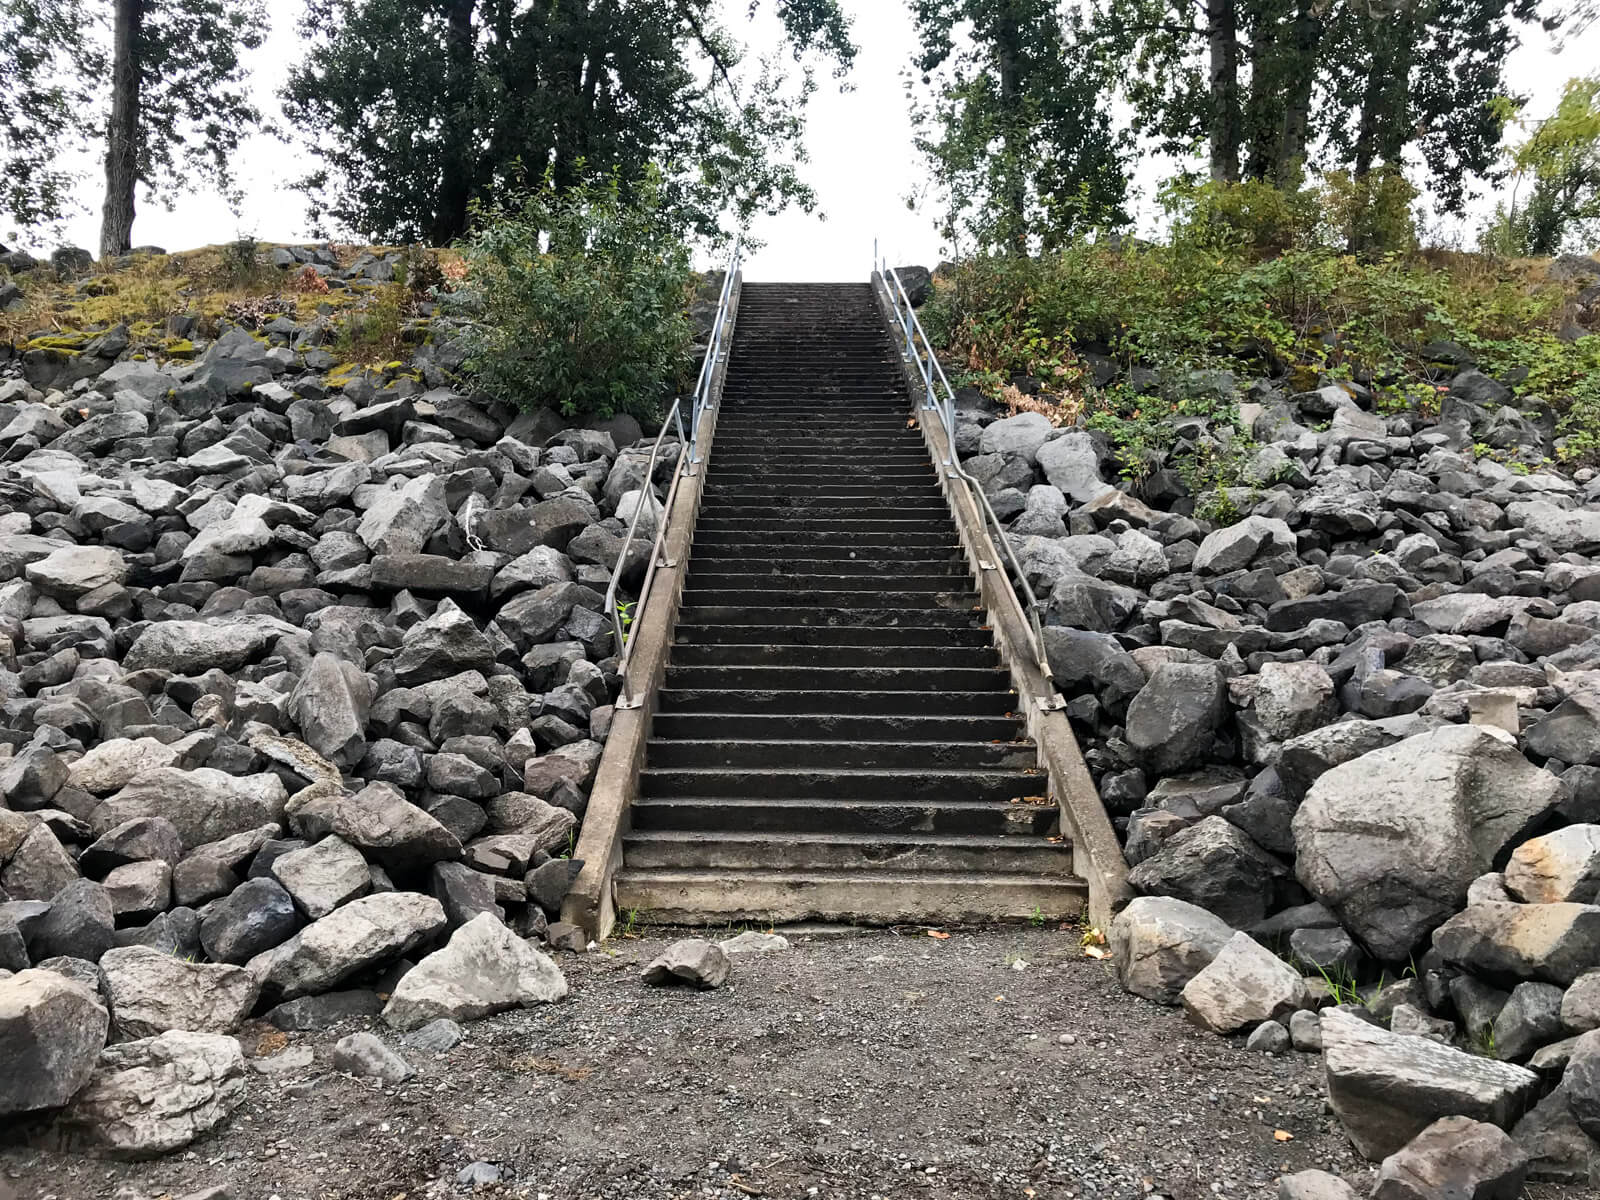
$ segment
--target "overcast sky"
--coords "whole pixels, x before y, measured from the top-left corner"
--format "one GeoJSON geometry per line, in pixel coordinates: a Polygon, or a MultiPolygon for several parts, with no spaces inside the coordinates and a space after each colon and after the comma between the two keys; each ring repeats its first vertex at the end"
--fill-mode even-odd
{"type": "MultiPolygon", "coordinates": [[[[761,222],[754,233],[767,244],[747,266],[747,277],[772,280],[864,279],[869,270],[875,237],[897,261],[933,263],[942,247],[934,229],[937,200],[926,195],[925,172],[914,151],[901,73],[917,49],[907,5],[899,0],[844,0],[860,50],[845,93],[826,75],[810,107],[807,177],[819,195],[819,213],[791,212],[761,222]],[[906,199],[912,195],[924,197],[911,209],[906,199]]],[[[133,241],[176,250],[228,240],[243,232],[271,242],[309,238],[303,199],[288,185],[305,168],[297,146],[284,140],[276,93],[300,49],[294,23],[301,6],[291,0],[273,0],[271,37],[255,59],[257,96],[273,130],[251,138],[236,157],[246,198],[238,216],[214,193],[186,196],[171,213],[142,200],[133,241]]],[[[1528,112],[1542,116],[1551,110],[1565,80],[1600,63],[1599,24],[1556,56],[1550,38],[1535,26],[1524,31],[1524,43],[1507,64],[1510,90],[1531,96],[1528,112]]],[[[99,169],[88,174],[82,199],[86,211],[67,226],[71,242],[92,248],[98,245],[99,169]]],[[[747,0],[722,0],[727,25],[743,32],[754,53],[773,43],[774,24],[746,22],[747,0]]],[[[1149,196],[1164,164],[1144,155],[1135,170],[1136,211],[1141,227],[1149,231],[1155,210],[1149,196]]],[[[1492,199],[1479,202],[1478,212],[1492,210],[1492,199]]]]}

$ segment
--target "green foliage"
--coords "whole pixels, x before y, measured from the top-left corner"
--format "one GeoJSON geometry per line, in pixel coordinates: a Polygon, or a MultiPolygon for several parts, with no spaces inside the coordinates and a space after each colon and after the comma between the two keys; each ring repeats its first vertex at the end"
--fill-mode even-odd
{"type": "Polygon", "coordinates": [[[487,314],[473,341],[467,365],[490,392],[529,408],[548,407],[568,415],[629,413],[646,421],[657,420],[686,373],[691,332],[687,312],[691,279],[686,247],[673,237],[670,216],[656,189],[635,189],[631,204],[616,185],[584,184],[562,193],[547,189],[530,194],[518,208],[493,213],[465,250],[473,279],[483,290],[487,314]]]}
{"type": "Polygon", "coordinates": [[[1290,392],[1343,381],[1371,390],[1379,410],[1437,415],[1440,388],[1422,349],[1432,340],[1449,340],[1469,350],[1487,373],[1528,372],[1518,394],[1548,403],[1557,415],[1558,451],[1568,462],[1600,461],[1600,336],[1567,341],[1557,337],[1571,289],[1548,283],[1537,269],[1465,255],[1387,252],[1361,257],[1335,247],[1347,235],[1337,211],[1325,205],[1309,229],[1300,196],[1272,198],[1264,185],[1207,185],[1177,207],[1172,240],[1165,245],[1077,241],[1033,260],[997,255],[969,258],[939,282],[923,313],[925,327],[965,383],[1003,402],[1013,376],[1033,375],[1061,410],[1109,437],[1122,475],[1137,481],[1159,466],[1175,467],[1202,510],[1224,515],[1272,479],[1249,478],[1247,468],[1257,448],[1237,427],[1237,409],[1227,388],[1214,386],[1218,370],[1269,376],[1290,392]],[[1123,373],[1110,388],[1093,387],[1081,357],[1089,350],[1112,357],[1123,373]],[[1174,421],[1202,417],[1210,435],[1194,439],[1175,436],[1174,421]],[[1259,247],[1287,242],[1291,247],[1266,258],[1259,247]]]}
{"type": "Polygon", "coordinates": [[[742,49],[717,20],[713,0],[610,0],[603,4],[511,4],[477,0],[308,0],[301,27],[309,50],[284,87],[285,110],[318,166],[297,183],[312,200],[312,220],[378,240],[448,244],[466,233],[472,204],[495,205],[548,182],[559,192],[586,180],[616,178],[625,193],[645,185],[660,190],[680,227],[706,237],[792,202],[811,209],[816,198],[800,178],[805,109],[820,62],[847,66],[855,53],[838,0],[772,0],[794,60],[743,61],[742,49]],[[667,177],[651,184],[653,164],[670,164],[667,177]]]}
{"type": "Polygon", "coordinates": [[[1555,113],[1533,126],[1528,138],[1507,153],[1517,182],[1510,203],[1498,205],[1493,220],[1480,236],[1483,249],[1502,254],[1540,256],[1554,255],[1564,248],[1583,249],[1600,231],[1600,76],[1568,80],[1555,113]],[[1532,192],[1519,208],[1516,192],[1526,180],[1532,183],[1532,192]]]}
{"type": "Polygon", "coordinates": [[[912,0],[922,54],[910,81],[913,98],[925,89],[925,100],[912,106],[917,148],[925,155],[949,203],[942,234],[953,241],[965,233],[981,248],[1026,253],[1035,243],[1051,248],[1081,231],[1125,225],[1127,132],[1112,131],[1108,101],[1113,79],[1108,65],[1078,51],[1079,23],[1052,0],[912,0]]]}

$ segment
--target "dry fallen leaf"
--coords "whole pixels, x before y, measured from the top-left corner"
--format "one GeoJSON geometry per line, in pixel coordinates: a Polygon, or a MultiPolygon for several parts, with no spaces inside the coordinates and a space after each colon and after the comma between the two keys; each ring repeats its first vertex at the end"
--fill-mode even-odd
{"type": "Polygon", "coordinates": [[[1086,946],[1083,951],[1085,956],[1097,959],[1103,959],[1109,956],[1109,951],[1097,946],[1086,946]]]}
{"type": "Polygon", "coordinates": [[[1274,1132],[1274,1137],[1276,1141],[1281,1143],[1293,1140],[1293,1135],[1287,1131],[1279,1129],[1274,1132]]]}
{"type": "Polygon", "coordinates": [[[949,939],[951,935],[949,933],[937,930],[928,930],[927,932],[929,937],[941,940],[945,940],[949,939]]]}

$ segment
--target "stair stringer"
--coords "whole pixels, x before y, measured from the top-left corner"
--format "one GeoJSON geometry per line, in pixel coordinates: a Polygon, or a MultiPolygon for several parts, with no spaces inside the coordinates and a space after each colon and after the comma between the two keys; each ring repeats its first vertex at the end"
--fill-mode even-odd
{"type": "MultiPolygon", "coordinates": [[[[1063,831],[1071,835],[1074,873],[1088,884],[1088,919],[1097,929],[1108,930],[1112,918],[1133,896],[1125,858],[1066,715],[1054,706],[1055,689],[1041,671],[1031,650],[1032,631],[980,509],[963,480],[948,467],[940,467],[939,482],[957,527],[960,543],[975,576],[1001,658],[1009,670],[1025,717],[1028,732],[1038,750],[1038,765],[1048,774],[1049,794],[1059,809],[1063,831]]],[[[957,460],[942,422],[912,402],[923,437],[935,465],[957,460]]],[[[874,271],[873,294],[883,320],[885,332],[897,349],[903,349],[884,278],[874,271]]],[[[920,371],[901,353],[900,361],[911,397],[925,393],[920,371]]]]}

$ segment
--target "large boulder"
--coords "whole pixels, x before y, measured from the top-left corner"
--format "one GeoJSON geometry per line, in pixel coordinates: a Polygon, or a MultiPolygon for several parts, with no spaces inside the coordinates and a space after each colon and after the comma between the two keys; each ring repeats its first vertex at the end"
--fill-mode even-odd
{"type": "Polygon", "coordinates": [[[1073,430],[1046,442],[1036,451],[1035,460],[1050,484],[1056,487],[1078,504],[1087,503],[1114,489],[1100,476],[1100,455],[1092,436],[1085,431],[1073,430]]]}
{"type": "Polygon", "coordinates": [[[1145,894],[1173,897],[1204,908],[1235,928],[1251,925],[1264,918],[1273,904],[1278,880],[1287,874],[1286,867],[1224,818],[1212,815],[1168,838],[1157,852],[1134,867],[1128,876],[1131,885],[1145,894]]]}
{"type": "Polygon", "coordinates": [[[1376,1162],[1398,1151],[1441,1116],[1464,1116],[1507,1128],[1531,1105],[1539,1090],[1539,1076],[1526,1068],[1476,1056],[1421,1036],[1391,1033],[1337,1007],[1322,1013],[1323,1054],[1330,1103],[1356,1147],[1367,1158],[1376,1162]]]}
{"type": "Polygon", "coordinates": [[[365,968],[397,958],[446,928],[445,910],[435,898],[414,893],[394,892],[363,897],[341,907],[298,932],[286,942],[251,959],[247,968],[262,982],[263,990],[283,999],[327,991],[365,968]]]}
{"type": "Polygon", "coordinates": [[[79,1127],[114,1153],[128,1158],[147,1158],[177,1150],[222,1123],[244,1100],[245,1061],[238,1040],[225,1035],[171,1030],[154,1037],[112,1045],[102,1051],[93,1077],[62,1116],[67,1125],[79,1127]]]}
{"type": "Polygon", "coordinates": [[[88,1082],[107,1036],[109,1017],[98,996],[88,988],[54,971],[33,969],[0,980],[0,1096],[0,1117],[62,1106],[88,1082]]]}
{"type": "Polygon", "coordinates": [[[449,520],[450,514],[446,502],[446,486],[443,476],[429,474],[415,477],[400,484],[382,489],[365,512],[356,530],[357,535],[375,555],[418,554],[433,533],[449,520]]]}
{"type": "Polygon", "coordinates": [[[100,959],[102,989],[109,1001],[114,1028],[122,1039],[146,1038],[172,1029],[222,1033],[236,1029],[253,1008],[261,987],[252,973],[238,966],[189,962],[150,947],[137,945],[110,949],[100,959]]]}
{"type": "Polygon", "coordinates": [[[288,814],[291,828],[302,837],[319,839],[332,833],[365,853],[393,874],[411,874],[439,861],[458,860],[463,849],[458,838],[427,812],[406,800],[401,790],[390,783],[371,783],[352,796],[333,790],[321,791],[302,800],[298,795],[288,814]]]}
{"type": "Polygon", "coordinates": [[[291,694],[290,705],[294,718],[308,745],[334,764],[348,769],[360,762],[368,750],[365,730],[372,700],[371,685],[365,673],[355,665],[327,652],[314,655],[291,694]]]}
{"type": "Polygon", "coordinates": [[[1123,987],[1130,992],[1161,1004],[1178,1005],[1184,986],[1214,959],[1234,933],[1222,919],[1198,906],[1173,897],[1143,896],[1133,899],[1112,921],[1107,941],[1123,987]]]}
{"type": "Polygon", "coordinates": [[[1258,516],[1250,516],[1241,521],[1208,534],[1195,554],[1193,569],[1200,574],[1225,574],[1245,568],[1260,555],[1292,558],[1296,550],[1296,539],[1285,521],[1258,516]]]}
{"type": "Polygon", "coordinates": [[[1494,982],[1509,985],[1525,980],[1539,980],[1565,987],[1600,962],[1600,906],[1567,903],[1527,904],[1489,902],[1471,905],[1435,930],[1433,943],[1446,962],[1494,982]]]}
{"type": "Polygon", "coordinates": [[[1511,745],[1479,726],[1444,726],[1334,767],[1316,779],[1292,822],[1299,880],[1379,959],[1403,962],[1430,932],[1463,907],[1470,882],[1490,869],[1506,847],[1525,838],[1565,797],[1558,778],[1532,765],[1511,745]]]}
{"type": "Polygon", "coordinates": [[[446,946],[428,956],[402,977],[384,1011],[384,1020],[395,1029],[410,1030],[442,1017],[460,1021],[473,1020],[505,1010],[561,1000],[567,993],[567,984],[557,965],[525,940],[514,935],[494,914],[482,913],[457,929],[446,946]]]}
{"type": "Polygon", "coordinates": [[[1202,762],[1226,711],[1226,690],[1220,669],[1214,663],[1169,662],[1159,667],[1129,705],[1126,724],[1126,741],[1139,753],[1147,769],[1162,775],[1202,762]]]}
{"type": "Polygon", "coordinates": [[[271,617],[252,615],[208,619],[159,621],[150,623],[135,640],[123,660],[123,667],[129,671],[155,668],[186,675],[199,675],[213,668],[225,671],[237,670],[258,657],[279,637],[297,632],[294,626],[271,617]]]}
{"type": "Polygon", "coordinates": [[[169,767],[145,771],[94,809],[89,822],[99,835],[131,819],[141,817],[163,817],[176,828],[185,850],[283,820],[287,791],[281,779],[273,773],[238,776],[205,766],[191,770],[169,767]]]}

